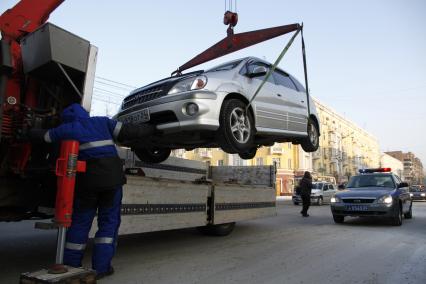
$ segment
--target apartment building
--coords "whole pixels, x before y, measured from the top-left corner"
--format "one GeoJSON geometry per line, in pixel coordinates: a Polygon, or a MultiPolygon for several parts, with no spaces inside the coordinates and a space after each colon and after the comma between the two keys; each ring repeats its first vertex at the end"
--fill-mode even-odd
{"type": "Polygon", "coordinates": [[[403,170],[402,179],[407,182],[411,184],[423,184],[424,179],[424,175],[423,166],[421,160],[417,157],[416,157],[414,153],[410,152],[405,153],[401,151],[390,151],[385,153],[397,159],[403,163],[403,170]]]}
{"type": "Polygon", "coordinates": [[[313,164],[314,171],[322,175],[334,176],[339,183],[347,181],[349,177],[357,173],[359,169],[374,167],[378,167],[380,163],[380,150],[377,138],[372,135],[339,114],[331,108],[316,100],[315,101],[316,106],[320,119],[321,127],[320,146],[318,150],[312,154],[313,164]]]}

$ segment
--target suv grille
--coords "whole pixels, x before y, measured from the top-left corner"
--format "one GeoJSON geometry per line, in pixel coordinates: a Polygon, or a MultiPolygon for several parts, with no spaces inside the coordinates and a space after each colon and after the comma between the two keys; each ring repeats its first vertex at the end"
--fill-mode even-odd
{"type": "Polygon", "coordinates": [[[353,204],[362,203],[373,203],[375,199],[368,199],[352,198],[350,199],[342,199],[344,203],[355,203],[353,204]]]}
{"type": "Polygon", "coordinates": [[[169,90],[165,90],[166,85],[161,85],[163,86],[158,86],[142,90],[125,98],[123,103],[122,110],[128,109],[129,108],[135,105],[143,103],[157,99],[166,95],[168,91],[169,90]]]}

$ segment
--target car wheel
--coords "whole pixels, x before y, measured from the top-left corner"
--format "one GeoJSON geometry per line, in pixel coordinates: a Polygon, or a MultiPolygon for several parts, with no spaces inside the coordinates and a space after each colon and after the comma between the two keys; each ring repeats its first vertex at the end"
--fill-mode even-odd
{"type": "Polygon", "coordinates": [[[401,226],[402,224],[402,217],[403,219],[402,215],[403,215],[400,205],[397,205],[397,207],[394,217],[392,219],[392,225],[397,226],[401,226]]]}
{"type": "Polygon", "coordinates": [[[313,152],[317,150],[319,146],[319,133],[318,129],[316,125],[312,119],[309,119],[308,122],[307,131],[308,135],[309,136],[304,139],[303,139],[301,144],[302,148],[305,152],[313,152]]]}
{"type": "Polygon", "coordinates": [[[256,156],[257,150],[257,149],[258,148],[254,147],[252,148],[247,151],[238,153],[240,157],[241,158],[247,160],[252,159],[256,156]]]}
{"type": "Polygon", "coordinates": [[[335,223],[340,223],[338,224],[343,223],[344,223],[344,216],[337,215],[333,215],[333,219],[335,223]]]}
{"type": "Polygon", "coordinates": [[[220,120],[219,137],[219,143],[222,149],[227,150],[230,148],[233,152],[241,153],[249,150],[253,147],[254,127],[253,118],[250,112],[246,112],[246,104],[238,99],[232,99],[223,101],[219,122],[220,120]]]}
{"type": "Polygon", "coordinates": [[[149,163],[159,163],[164,161],[169,157],[171,153],[171,149],[165,148],[150,148],[152,149],[144,148],[136,148],[138,149],[134,149],[134,151],[137,156],[141,161],[149,163]]]}
{"type": "Polygon", "coordinates": [[[299,205],[299,202],[295,202],[292,204],[296,205],[299,205]]]}
{"type": "Polygon", "coordinates": [[[323,197],[320,196],[317,201],[317,205],[320,206],[324,205],[323,204],[323,197]]]}
{"type": "Polygon", "coordinates": [[[235,227],[235,222],[231,222],[233,223],[229,223],[214,225],[210,225],[199,227],[197,227],[198,231],[206,235],[215,236],[224,236],[228,235],[232,232],[235,227]]]}
{"type": "Polygon", "coordinates": [[[404,217],[407,219],[411,219],[412,217],[412,204],[411,202],[410,207],[408,212],[404,214],[404,217]]]}

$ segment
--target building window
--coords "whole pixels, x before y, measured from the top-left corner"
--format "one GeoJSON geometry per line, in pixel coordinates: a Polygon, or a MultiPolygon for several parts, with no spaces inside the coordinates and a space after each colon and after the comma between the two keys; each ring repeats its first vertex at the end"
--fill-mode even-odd
{"type": "Polygon", "coordinates": [[[288,159],[288,169],[292,169],[292,160],[290,159],[288,159]]]}
{"type": "Polygon", "coordinates": [[[217,166],[223,166],[224,164],[224,160],[218,160],[217,162],[217,166]]]}
{"type": "Polygon", "coordinates": [[[233,166],[243,166],[245,165],[245,161],[239,157],[239,155],[234,154],[233,157],[233,166]]]}
{"type": "Polygon", "coordinates": [[[288,143],[288,149],[291,149],[292,145],[292,143],[288,143]]]}
{"type": "Polygon", "coordinates": [[[282,168],[281,167],[280,158],[272,158],[272,162],[276,167],[278,169],[282,168]]]}
{"type": "Polygon", "coordinates": [[[264,165],[263,158],[256,158],[256,165],[261,166],[263,166],[264,165]]]}

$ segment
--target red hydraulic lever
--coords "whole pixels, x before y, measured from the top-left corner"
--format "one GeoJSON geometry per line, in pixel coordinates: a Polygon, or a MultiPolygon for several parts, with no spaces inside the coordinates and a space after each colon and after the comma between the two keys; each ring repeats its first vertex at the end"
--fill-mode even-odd
{"type": "Polygon", "coordinates": [[[61,143],[60,155],[56,163],[57,187],[57,191],[55,209],[55,222],[58,227],[57,247],[55,264],[49,269],[49,273],[57,274],[64,273],[68,271],[67,267],[63,265],[63,261],[66,233],[66,228],[71,227],[74,195],[76,172],[86,172],[86,162],[82,161],[78,161],[79,142],[74,140],[68,140],[61,143]]]}
{"type": "MultiPolygon", "coordinates": [[[[270,28],[247,32],[236,34],[230,33],[228,30],[228,36],[209,48],[178,68],[173,74],[180,73],[185,70],[198,65],[217,58],[253,45],[300,29],[302,25],[296,24],[290,24],[292,25],[287,25],[270,28]]],[[[228,19],[232,19],[232,15],[227,16],[225,15],[224,22],[229,23],[231,28],[232,24],[236,24],[237,18],[233,20],[228,19]]]]}
{"type": "Polygon", "coordinates": [[[60,157],[57,160],[56,165],[57,185],[57,190],[55,212],[55,222],[60,226],[67,227],[71,226],[75,183],[76,173],[79,172],[85,172],[86,168],[86,162],[77,160],[79,147],[79,141],[69,140],[61,143],[60,157]]]}

